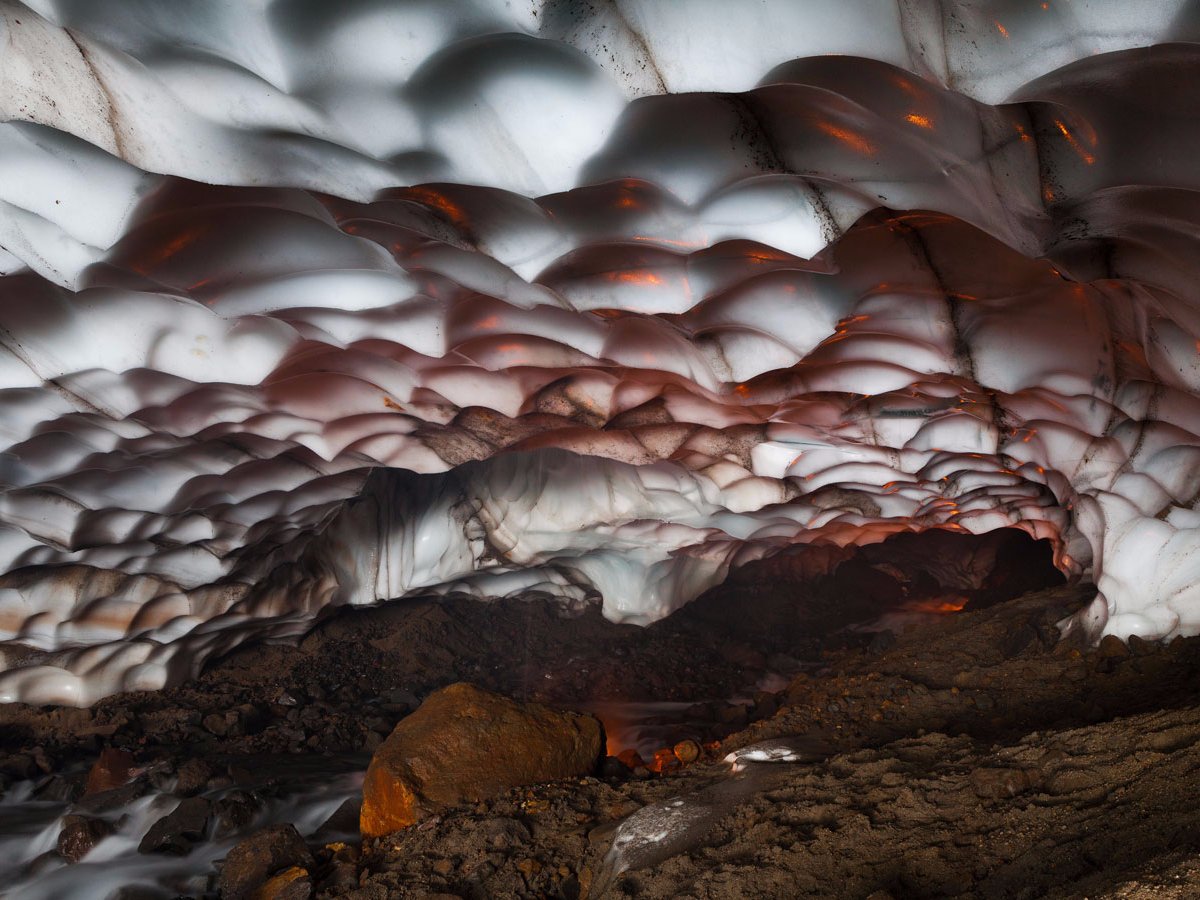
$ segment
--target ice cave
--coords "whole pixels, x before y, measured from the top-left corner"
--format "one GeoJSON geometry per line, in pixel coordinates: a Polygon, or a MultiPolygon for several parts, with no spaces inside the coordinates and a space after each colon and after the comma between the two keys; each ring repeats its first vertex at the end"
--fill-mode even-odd
{"type": "Polygon", "coordinates": [[[593,897],[1200,897],[1200,119],[1200,2],[1173,0],[0,0],[0,898],[593,897]]]}

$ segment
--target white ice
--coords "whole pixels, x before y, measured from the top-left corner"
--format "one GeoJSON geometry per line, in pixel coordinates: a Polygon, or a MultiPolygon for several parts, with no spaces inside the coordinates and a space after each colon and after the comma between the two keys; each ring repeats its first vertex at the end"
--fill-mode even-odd
{"type": "Polygon", "coordinates": [[[598,601],[611,619],[645,624],[675,611],[739,565],[800,542],[864,543],[904,530],[1021,528],[1052,543],[1061,570],[1094,578],[1102,596],[1075,624],[1093,636],[1200,634],[1200,184],[1193,161],[1200,146],[1200,18],[1186,2],[976,0],[939,6],[854,0],[723,2],[247,2],[0,2],[0,480],[0,700],[87,705],[116,690],[157,688],[193,676],[208,658],[250,638],[291,639],[330,604],[369,604],[413,593],[549,596],[570,604],[598,601]]]}

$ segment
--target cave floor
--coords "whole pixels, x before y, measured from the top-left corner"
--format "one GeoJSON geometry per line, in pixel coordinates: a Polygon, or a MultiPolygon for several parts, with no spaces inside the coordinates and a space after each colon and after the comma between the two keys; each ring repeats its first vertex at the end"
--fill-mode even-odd
{"type": "Polygon", "coordinates": [[[1200,897],[1200,638],[1088,648],[1057,640],[1053,623],[1090,599],[1088,586],[1060,586],[972,611],[918,618],[888,641],[848,631],[784,649],[758,646],[703,617],[673,617],[649,629],[611,625],[592,612],[568,619],[543,602],[480,604],[465,600],[408,601],[332,616],[297,646],[247,647],[220,661],[196,682],[167,692],[113,696],[90,710],[0,706],[0,772],[33,766],[33,776],[67,797],[81,767],[107,745],[131,749],[148,770],[170,772],[192,756],[223,761],[237,780],[239,762],[289,756],[329,766],[364,765],[368,751],[432,688],[457,680],[561,705],[588,706],[599,700],[672,701],[692,718],[671,726],[706,743],[704,757],[686,768],[536,786],[444,814],[359,847],[318,850],[317,897],[873,897],[1200,897]],[[717,804],[699,832],[616,865],[609,851],[621,821],[646,805],[718,794],[733,778],[723,756],[752,744],[798,736],[817,749],[810,762],[753,764],[736,802],[717,804]],[[773,677],[781,691],[760,690],[773,677]]]}

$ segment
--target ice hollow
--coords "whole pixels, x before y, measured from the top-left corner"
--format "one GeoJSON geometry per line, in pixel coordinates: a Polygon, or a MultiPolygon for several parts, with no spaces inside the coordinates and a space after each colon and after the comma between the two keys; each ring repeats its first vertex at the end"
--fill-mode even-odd
{"type": "Polygon", "coordinates": [[[610,619],[646,624],[671,613],[749,562],[811,543],[863,544],[903,531],[1020,529],[1051,541],[1060,570],[1096,579],[1098,601],[1069,628],[1158,638],[1200,632],[1200,186],[1193,161],[1200,146],[1200,14],[1193,3],[717,3],[354,3],[102,4],[2,2],[0,258],[0,700],[87,705],[114,691],[158,688],[195,675],[206,660],[248,639],[290,639],[332,607],[447,592],[599,602],[610,619]]]}

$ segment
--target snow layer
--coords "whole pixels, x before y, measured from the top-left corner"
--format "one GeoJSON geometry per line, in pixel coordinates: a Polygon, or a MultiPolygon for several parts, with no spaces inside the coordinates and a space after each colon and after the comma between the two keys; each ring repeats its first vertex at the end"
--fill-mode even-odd
{"type": "Polygon", "coordinates": [[[1062,570],[1094,575],[1102,595],[1077,625],[1097,635],[1200,633],[1200,185],[1193,160],[1200,145],[1200,16],[1186,2],[969,2],[939,5],[865,2],[434,2],[0,2],[0,116],[0,541],[0,700],[87,704],[117,690],[162,688],[250,636],[287,639],[327,608],[429,592],[555,596],[570,604],[599,600],[609,618],[644,623],[662,617],[723,579],[730,568],[799,542],[868,542],[900,530],[1021,528],[1052,541],[1062,570]]]}

